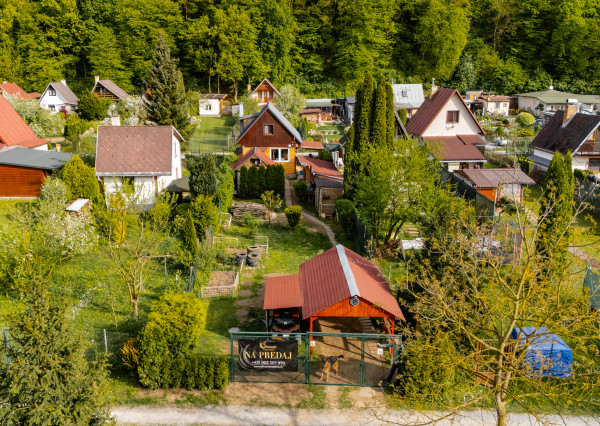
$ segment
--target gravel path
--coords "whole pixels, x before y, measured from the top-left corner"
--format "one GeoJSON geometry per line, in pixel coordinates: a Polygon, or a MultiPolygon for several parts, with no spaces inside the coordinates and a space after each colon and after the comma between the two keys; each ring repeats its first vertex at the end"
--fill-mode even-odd
{"type": "MultiPolygon", "coordinates": [[[[297,425],[354,425],[407,424],[429,423],[448,414],[440,412],[395,411],[359,410],[312,410],[234,406],[209,406],[201,408],[157,407],[116,407],[111,411],[119,424],[132,424],[155,425],[169,424],[176,425],[204,424],[297,425]]],[[[598,419],[590,417],[572,417],[546,416],[540,419],[526,414],[510,414],[508,420],[508,425],[567,425],[571,426],[596,425],[600,424],[598,419]]],[[[457,415],[435,423],[437,425],[492,425],[496,423],[494,411],[479,411],[459,412],[457,415]]]]}
{"type": "MultiPolygon", "coordinates": [[[[317,225],[324,230],[329,240],[334,247],[337,243],[335,237],[335,235],[331,229],[330,226],[324,223],[310,213],[303,211],[302,214],[303,218],[312,223],[317,225]]],[[[285,181],[285,197],[286,205],[289,206],[293,205],[290,181],[287,178],[285,181]]]]}

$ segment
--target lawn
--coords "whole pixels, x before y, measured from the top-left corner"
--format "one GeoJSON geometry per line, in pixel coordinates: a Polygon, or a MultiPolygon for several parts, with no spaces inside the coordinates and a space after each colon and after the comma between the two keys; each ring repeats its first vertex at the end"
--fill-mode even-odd
{"type": "Polygon", "coordinates": [[[322,140],[324,143],[326,139],[330,142],[339,140],[344,134],[345,125],[338,125],[334,123],[326,123],[328,124],[321,125],[317,127],[315,132],[322,135],[322,140]]]}
{"type": "Polygon", "coordinates": [[[190,139],[190,149],[192,153],[220,153],[228,151],[233,148],[235,141],[228,144],[228,136],[231,135],[232,129],[238,120],[232,116],[220,116],[218,117],[200,117],[200,125],[190,139]]]}

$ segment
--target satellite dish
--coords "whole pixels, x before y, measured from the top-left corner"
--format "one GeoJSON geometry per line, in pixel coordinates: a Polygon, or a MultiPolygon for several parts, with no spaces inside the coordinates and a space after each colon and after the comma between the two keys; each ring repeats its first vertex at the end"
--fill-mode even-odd
{"type": "Polygon", "coordinates": [[[353,296],[350,300],[350,305],[353,306],[357,306],[359,304],[359,300],[357,296],[353,296]]]}

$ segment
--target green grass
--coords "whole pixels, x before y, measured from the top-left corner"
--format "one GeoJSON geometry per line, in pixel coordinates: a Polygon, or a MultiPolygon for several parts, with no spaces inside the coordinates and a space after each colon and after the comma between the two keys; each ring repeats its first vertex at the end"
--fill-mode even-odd
{"type": "Polygon", "coordinates": [[[325,386],[308,385],[307,389],[310,394],[310,396],[298,403],[296,407],[302,409],[323,409],[327,408],[327,402],[325,390],[325,386]]]}
{"type": "Polygon", "coordinates": [[[354,408],[354,404],[351,398],[350,397],[350,393],[356,390],[358,388],[352,387],[344,387],[341,389],[341,393],[338,402],[338,408],[341,409],[350,409],[354,408]]]}
{"type": "Polygon", "coordinates": [[[0,226],[6,225],[11,227],[13,224],[12,214],[18,214],[20,209],[32,203],[32,201],[14,200],[0,200],[0,226]]]}
{"type": "Polygon", "coordinates": [[[220,117],[200,117],[200,125],[190,139],[190,149],[192,153],[208,153],[225,152],[230,150],[227,145],[228,143],[228,136],[236,122],[236,118],[229,116],[224,116],[220,117]]]}
{"type": "Polygon", "coordinates": [[[344,125],[337,125],[333,123],[327,123],[316,128],[316,132],[322,135],[322,140],[324,143],[326,138],[330,142],[339,140],[344,134],[344,129],[345,129],[344,125]]]}

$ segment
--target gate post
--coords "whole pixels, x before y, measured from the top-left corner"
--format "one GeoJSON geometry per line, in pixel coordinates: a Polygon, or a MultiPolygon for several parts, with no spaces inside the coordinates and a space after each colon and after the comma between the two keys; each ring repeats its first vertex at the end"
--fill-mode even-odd
{"type": "Polygon", "coordinates": [[[364,370],[365,366],[364,361],[365,341],[365,335],[361,336],[361,351],[360,372],[360,382],[359,382],[361,387],[364,386],[364,370]]]}
{"type": "Polygon", "coordinates": [[[234,368],[234,364],[233,345],[233,335],[234,334],[230,333],[230,363],[229,361],[230,367],[230,382],[234,382],[235,381],[234,368]]]}
{"type": "Polygon", "coordinates": [[[310,382],[310,350],[313,348],[310,348],[310,336],[304,332],[303,337],[305,345],[304,361],[305,369],[305,384],[309,384],[310,382]]]}

